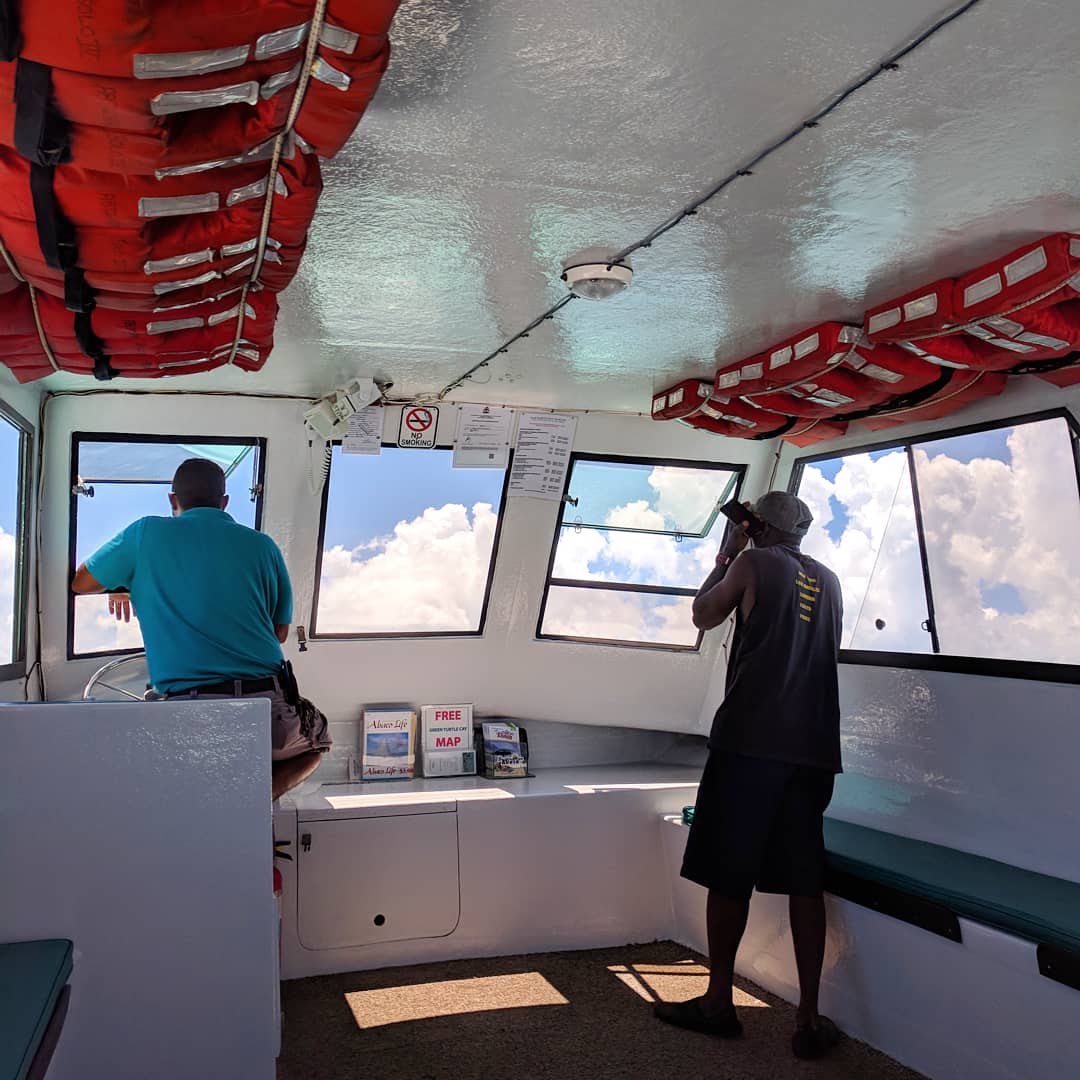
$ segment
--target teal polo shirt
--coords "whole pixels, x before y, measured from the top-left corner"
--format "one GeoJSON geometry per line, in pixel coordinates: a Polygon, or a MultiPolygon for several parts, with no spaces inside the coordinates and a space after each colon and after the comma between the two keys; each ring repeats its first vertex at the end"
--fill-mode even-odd
{"type": "Polygon", "coordinates": [[[173,692],[236,678],[260,678],[277,673],[283,658],[274,625],[292,622],[292,589],[281,552],[271,537],[236,523],[225,511],[209,508],[192,508],[175,517],[144,517],[130,525],[85,561],[89,573],[106,589],[128,588],[141,627],[152,685],[160,692],[173,692]]]}

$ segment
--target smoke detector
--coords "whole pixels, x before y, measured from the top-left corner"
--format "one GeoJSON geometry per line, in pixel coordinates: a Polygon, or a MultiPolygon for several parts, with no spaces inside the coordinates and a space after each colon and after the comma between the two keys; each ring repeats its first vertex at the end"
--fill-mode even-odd
{"type": "Polygon", "coordinates": [[[587,248],[564,260],[563,265],[562,279],[576,296],[592,300],[605,300],[621,292],[631,283],[633,276],[632,267],[628,257],[613,263],[611,259],[615,253],[612,249],[596,246],[587,248]]]}

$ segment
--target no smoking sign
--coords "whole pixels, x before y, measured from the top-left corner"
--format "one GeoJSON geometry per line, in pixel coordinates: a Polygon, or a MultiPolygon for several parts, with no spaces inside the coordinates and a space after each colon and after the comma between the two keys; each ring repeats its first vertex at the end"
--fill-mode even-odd
{"type": "Polygon", "coordinates": [[[413,406],[402,409],[398,441],[398,446],[404,448],[433,448],[435,443],[439,409],[433,406],[413,406]]]}

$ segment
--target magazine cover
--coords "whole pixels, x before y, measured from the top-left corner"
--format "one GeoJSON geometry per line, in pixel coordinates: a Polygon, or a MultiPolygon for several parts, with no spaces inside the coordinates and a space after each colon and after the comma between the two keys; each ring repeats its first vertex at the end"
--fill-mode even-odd
{"type": "Polygon", "coordinates": [[[362,779],[411,779],[415,772],[415,737],[416,715],[414,711],[401,709],[369,709],[364,711],[362,739],[362,779]]]}
{"type": "Polygon", "coordinates": [[[484,721],[481,726],[481,752],[485,777],[494,779],[503,778],[522,778],[528,776],[528,744],[525,729],[509,721],[484,721]]]}

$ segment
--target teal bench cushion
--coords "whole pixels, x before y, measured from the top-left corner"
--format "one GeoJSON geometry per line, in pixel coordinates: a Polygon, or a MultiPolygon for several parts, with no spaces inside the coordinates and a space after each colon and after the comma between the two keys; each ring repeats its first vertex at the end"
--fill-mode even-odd
{"type": "Polygon", "coordinates": [[[1010,932],[1030,940],[1080,952],[1080,884],[1014,867],[991,859],[829,818],[824,822],[828,867],[940,904],[961,916],[1010,932]]]}
{"type": "Polygon", "coordinates": [[[72,942],[65,940],[41,940],[0,945],[0,1080],[24,1080],[51,1018],[61,992],[72,971],[72,942]]]}

